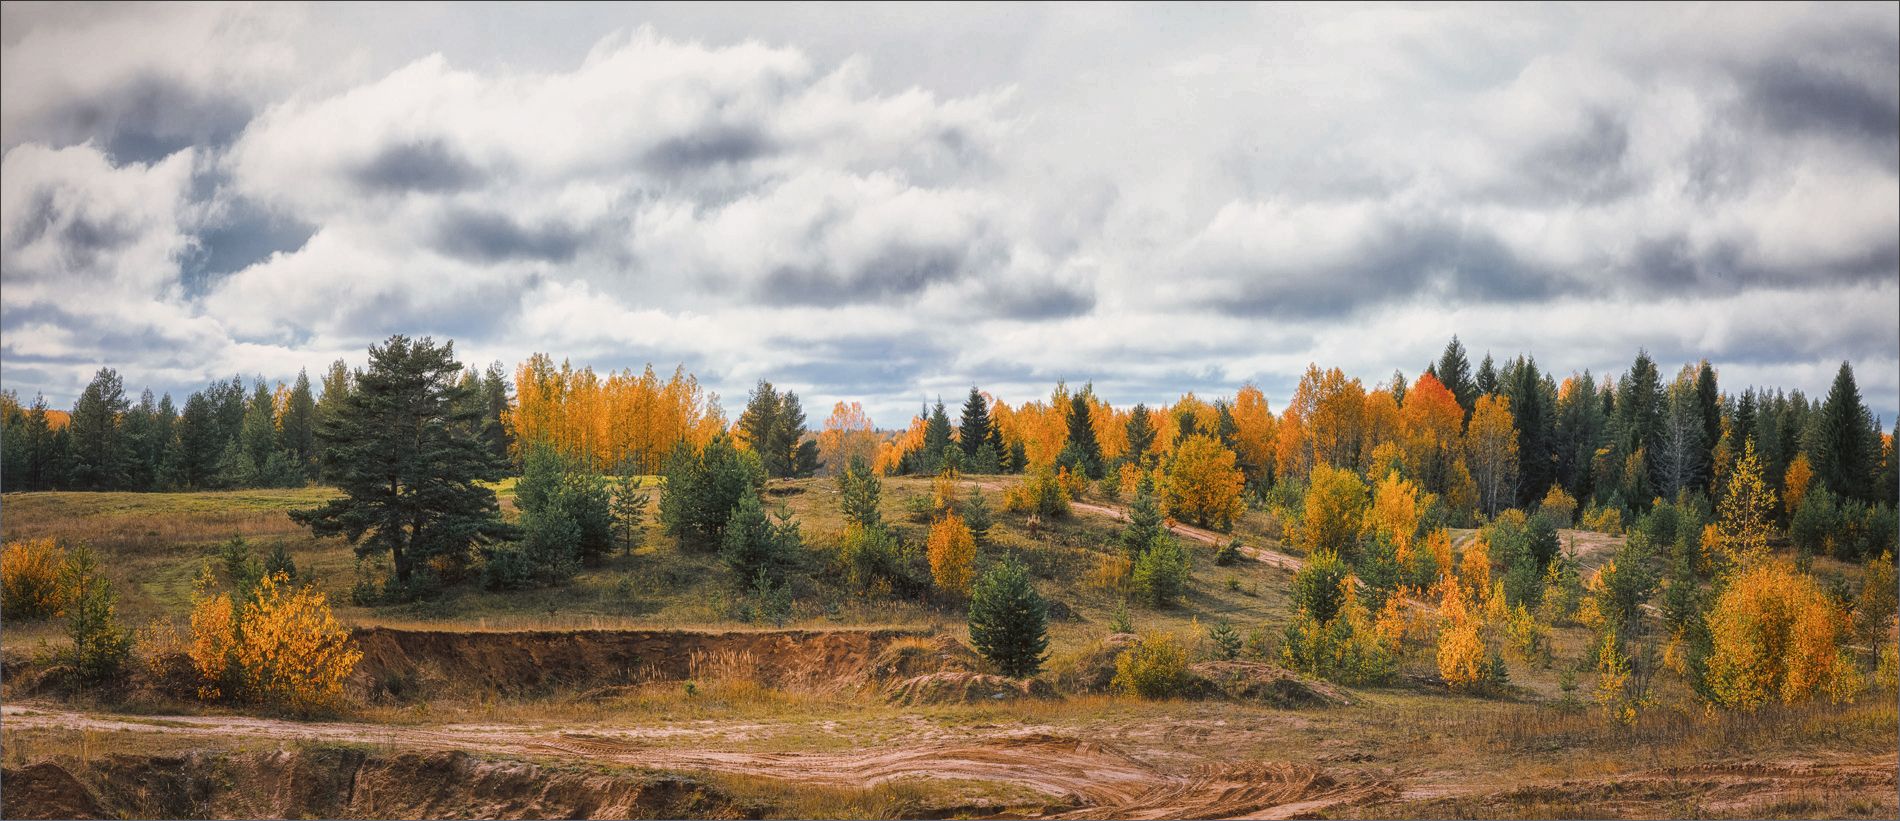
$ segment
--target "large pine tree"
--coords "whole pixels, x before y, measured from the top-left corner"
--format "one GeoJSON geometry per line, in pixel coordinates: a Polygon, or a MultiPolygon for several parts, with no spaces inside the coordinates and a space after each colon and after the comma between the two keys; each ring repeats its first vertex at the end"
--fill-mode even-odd
{"type": "Polygon", "coordinates": [[[979,448],[988,441],[991,426],[987,403],[977,388],[972,386],[968,397],[963,407],[958,431],[960,444],[967,457],[975,457],[979,448]]]}
{"type": "Polygon", "coordinates": [[[1845,498],[1870,500],[1875,497],[1871,491],[1874,457],[1868,446],[1869,414],[1863,405],[1850,364],[1843,361],[1820,410],[1813,451],[1814,473],[1832,493],[1845,498]]]}
{"type": "Polygon", "coordinates": [[[121,425],[121,417],[131,408],[118,373],[110,368],[101,368],[79,397],[72,412],[70,428],[73,461],[72,480],[75,488],[87,490],[108,490],[123,487],[131,456],[121,425]]]}
{"type": "Polygon", "coordinates": [[[398,584],[408,586],[415,569],[438,557],[454,562],[465,562],[475,544],[511,535],[511,529],[503,523],[494,491],[483,483],[501,479],[501,466],[481,441],[470,435],[460,380],[461,366],[453,357],[453,342],[436,345],[430,337],[412,340],[400,334],[369,350],[369,366],[333,417],[324,419],[317,435],[343,497],[316,508],[292,511],[290,517],[319,536],[340,535],[355,546],[359,556],[390,555],[398,584]]]}
{"type": "Polygon", "coordinates": [[[1068,444],[1065,449],[1073,448],[1079,459],[1084,474],[1091,479],[1099,479],[1102,475],[1101,451],[1093,427],[1091,416],[1090,392],[1087,388],[1073,395],[1067,421],[1068,444]]]}

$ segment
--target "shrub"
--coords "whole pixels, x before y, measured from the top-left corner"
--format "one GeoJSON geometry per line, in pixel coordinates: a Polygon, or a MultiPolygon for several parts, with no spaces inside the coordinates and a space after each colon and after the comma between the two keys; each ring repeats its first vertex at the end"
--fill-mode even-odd
{"type": "Polygon", "coordinates": [[[363,654],[351,646],[349,632],[335,621],[325,596],[312,585],[295,586],[283,573],[263,576],[240,607],[235,607],[230,593],[217,589],[211,576],[201,576],[191,618],[192,641],[187,652],[200,679],[199,697],[206,700],[225,699],[267,704],[306,713],[335,708],[344,698],[343,684],[363,654]]]}
{"type": "Polygon", "coordinates": [[[1441,624],[1437,645],[1436,660],[1441,677],[1454,689],[1474,689],[1484,685],[1488,671],[1484,644],[1480,634],[1481,620],[1477,613],[1473,612],[1460,585],[1445,584],[1439,610],[1441,624]]]}
{"type": "Polygon", "coordinates": [[[839,556],[847,583],[861,593],[893,593],[910,594],[924,591],[929,585],[927,564],[922,566],[917,551],[904,545],[882,525],[866,527],[849,526],[840,543],[839,556]]]}
{"type": "Polygon", "coordinates": [[[1817,487],[1806,494],[1802,502],[1795,509],[1789,525],[1789,535],[1798,552],[1804,555],[1825,555],[1830,552],[1829,543],[1840,527],[1840,515],[1834,496],[1824,487],[1817,487]]]}
{"type": "Polygon", "coordinates": [[[933,583],[941,591],[959,597],[969,595],[976,550],[973,535],[960,517],[949,512],[932,525],[928,537],[928,555],[933,583]]]}
{"type": "Polygon", "coordinates": [[[1116,689],[1147,699],[1167,698],[1181,691],[1187,684],[1187,651],[1172,635],[1158,632],[1148,632],[1143,634],[1116,658],[1116,673],[1112,683],[1116,689]]]}
{"type": "Polygon", "coordinates": [[[1396,672],[1397,660],[1388,642],[1366,622],[1363,611],[1343,614],[1327,622],[1320,622],[1303,612],[1290,622],[1282,638],[1281,659],[1285,666],[1307,674],[1350,685],[1386,683],[1396,672]]]}
{"type": "Polygon", "coordinates": [[[1849,697],[1859,684],[1853,664],[1839,645],[1844,619],[1813,579],[1782,562],[1764,562],[1742,568],[1725,586],[1707,617],[1714,649],[1708,662],[1708,690],[1716,704],[1733,709],[1752,710],[1773,699],[1792,704],[1824,693],[1837,701],[1849,697]]]}
{"type": "Polygon", "coordinates": [[[1022,566],[1010,559],[992,566],[973,586],[969,611],[969,630],[973,647],[992,663],[1005,675],[1019,678],[1034,675],[1041,667],[1047,651],[1047,607],[1043,599],[1035,590],[1022,566]]]}
{"type": "Polygon", "coordinates": [[[1598,506],[1585,511],[1582,520],[1583,528],[1595,532],[1613,536],[1622,534],[1623,530],[1622,512],[1620,508],[1604,506],[1598,506]]]}
{"type": "Polygon", "coordinates": [[[665,488],[661,498],[659,517],[666,533],[678,537],[683,545],[713,550],[721,545],[728,521],[743,498],[755,495],[764,484],[764,469],[757,456],[734,446],[727,436],[716,436],[699,452],[683,441],[677,446],[667,461],[665,488]]]}
{"type": "Polygon", "coordinates": [[[1335,553],[1326,551],[1310,556],[1292,580],[1291,596],[1295,608],[1319,623],[1330,622],[1336,617],[1344,604],[1345,596],[1344,586],[1348,577],[1348,569],[1335,553]]]}
{"type": "Polygon", "coordinates": [[[7,542],[0,556],[0,616],[8,620],[33,620],[61,616],[66,598],[60,578],[66,559],[65,552],[51,538],[7,542]]]}
{"type": "Polygon", "coordinates": [[[130,655],[132,636],[119,623],[116,613],[116,599],[109,580],[100,572],[91,549],[83,545],[71,552],[62,572],[61,587],[65,592],[64,610],[72,646],[64,655],[80,681],[90,683],[104,682],[119,675],[130,655]]]}
{"type": "Polygon", "coordinates": [[[734,509],[723,535],[720,557],[731,571],[734,583],[743,588],[762,574],[775,582],[797,561],[803,544],[798,525],[782,512],[776,522],[769,520],[756,495],[748,493],[742,496],[734,509]]]}
{"type": "Polygon", "coordinates": [[[1090,574],[1088,581],[1091,586],[1107,591],[1125,591],[1130,584],[1134,564],[1128,557],[1118,554],[1102,554],[1097,557],[1096,565],[1090,574]]]}
{"type": "Polygon", "coordinates": [[[1157,537],[1151,545],[1133,564],[1131,583],[1135,594],[1149,606],[1158,608],[1171,605],[1186,589],[1190,575],[1189,555],[1177,540],[1169,533],[1157,537]]]}
{"type": "Polygon", "coordinates": [[[1238,658],[1243,645],[1243,639],[1228,621],[1221,620],[1207,628],[1207,636],[1212,648],[1212,658],[1229,661],[1238,658]]]}
{"type": "Polygon", "coordinates": [[[1013,513],[1032,514],[1059,518],[1068,516],[1070,510],[1070,496],[1051,467],[1044,465],[1031,469],[1024,479],[1006,492],[1004,509],[1013,513]]]}
{"type": "Polygon", "coordinates": [[[1216,566],[1230,566],[1239,562],[1242,557],[1240,549],[1242,542],[1237,536],[1222,545],[1216,550],[1213,561],[1216,566]]]}
{"type": "Polygon", "coordinates": [[[1574,520],[1577,508],[1577,500],[1571,496],[1559,485],[1553,484],[1538,506],[1537,513],[1548,520],[1554,528],[1569,528],[1574,520]]]}

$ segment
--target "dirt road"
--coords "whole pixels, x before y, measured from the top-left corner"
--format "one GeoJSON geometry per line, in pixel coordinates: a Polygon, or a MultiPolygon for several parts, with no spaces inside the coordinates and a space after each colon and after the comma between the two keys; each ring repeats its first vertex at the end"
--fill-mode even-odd
{"type": "Polygon", "coordinates": [[[961,737],[912,739],[899,746],[838,752],[747,752],[725,742],[757,728],[756,724],[699,723],[691,727],[639,728],[588,727],[586,731],[520,724],[451,724],[423,727],[344,722],[302,722],[233,716],[172,716],[153,718],[81,713],[47,705],[0,706],[0,717],[9,733],[36,728],[201,737],[207,739],[265,739],[283,742],[364,743],[409,750],[454,751],[513,757],[547,757],[679,772],[716,772],[768,777],[806,784],[864,787],[904,778],[958,779],[1013,785],[1048,796],[1052,805],[1075,807],[1074,816],[1126,818],[1280,816],[1274,810],[1296,804],[1304,810],[1398,794],[1389,784],[1318,771],[1314,767],[1278,764],[1212,765],[1186,776],[1166,773],[1109,743],[1080,739],[1035,728],[1000,730],[961,737]],[[688,745],[655,743],[690,735],[704,739],[688,745]]]}
{"type": "MultiPolygon", "coordinates": [[[[1297,571],[1302,565],[1301,558],[1270,548],[1243,544],[1240,548],[1241,554],[1258,561],[1290,571],[1297,571]]],[[[1233,537],[1183,523],[1170,523],[1169,530],[1177,535],[1189,540],[1214,546],[1225,545],[1233,537]]],[[[1071,501],[1071,510],[1124,522],[1127,517],[1127,508],[1097,502],[1071,501]]],[[[986,490],[1005,491],[1008,485],[995,481],[973,481],[977,486],[986,490]]]]}

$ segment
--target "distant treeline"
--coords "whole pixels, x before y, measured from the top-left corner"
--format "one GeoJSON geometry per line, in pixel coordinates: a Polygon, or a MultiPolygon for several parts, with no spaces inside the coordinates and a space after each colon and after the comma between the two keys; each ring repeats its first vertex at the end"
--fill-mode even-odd
{"type": "MultiPolygon", "coordinates": [[[[359,374],[339,359],[322,378],[321,393],[314,391],[306,373],[300,373],[294,383],[271,386],[258,378],[248,391],[242,378],[214,382],[189,396],[180,410],[169,393],[157,398],[147,389],[134,404],[126,394],[121,376],[112,368],[100,369],[68,413],[49,409],[41,397],[24,406],[13,391],[0,392],[0,487],[7,491],[71,490],[150,491],[302,486],[329,478],[315,434],[346,400],[359,374]]],[[[511,443],[500,419],[508,407],[510,391],[499,362],[482,374],[470,369],[461,376],[480,405],[480,436],[497,456],[508,457],[511,443]]]]}

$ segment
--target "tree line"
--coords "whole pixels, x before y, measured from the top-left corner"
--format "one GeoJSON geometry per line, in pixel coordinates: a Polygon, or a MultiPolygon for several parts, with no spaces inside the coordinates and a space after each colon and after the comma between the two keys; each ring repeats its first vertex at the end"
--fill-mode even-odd
{"type": "MultiPolygon", "coordinates": [[[[335,480],[336,466],[326,463],[316,435],[346,404],[363,372],[338,359],[322,377],[320,393],[302,371],[291,385],[255,379],[248,390],[241,376],[215,382],[189,396],[180,409],[169,393],[157,398],[147,389],[133,403],[117,370],[102,367],[79,395],[70,413],[52,411],[41,396],[23,407],[14,391],[0,392],[0,481],[7,491],[85,490],[90,491],[160,491],[302,486],[335,480]]],[[[510,406],[510,389],[497,362],[483,373],[471,369],[458,375],[471,429],[489,452],[506,459],[511,452],[511,434],[501,421],[510,406]]]]}

